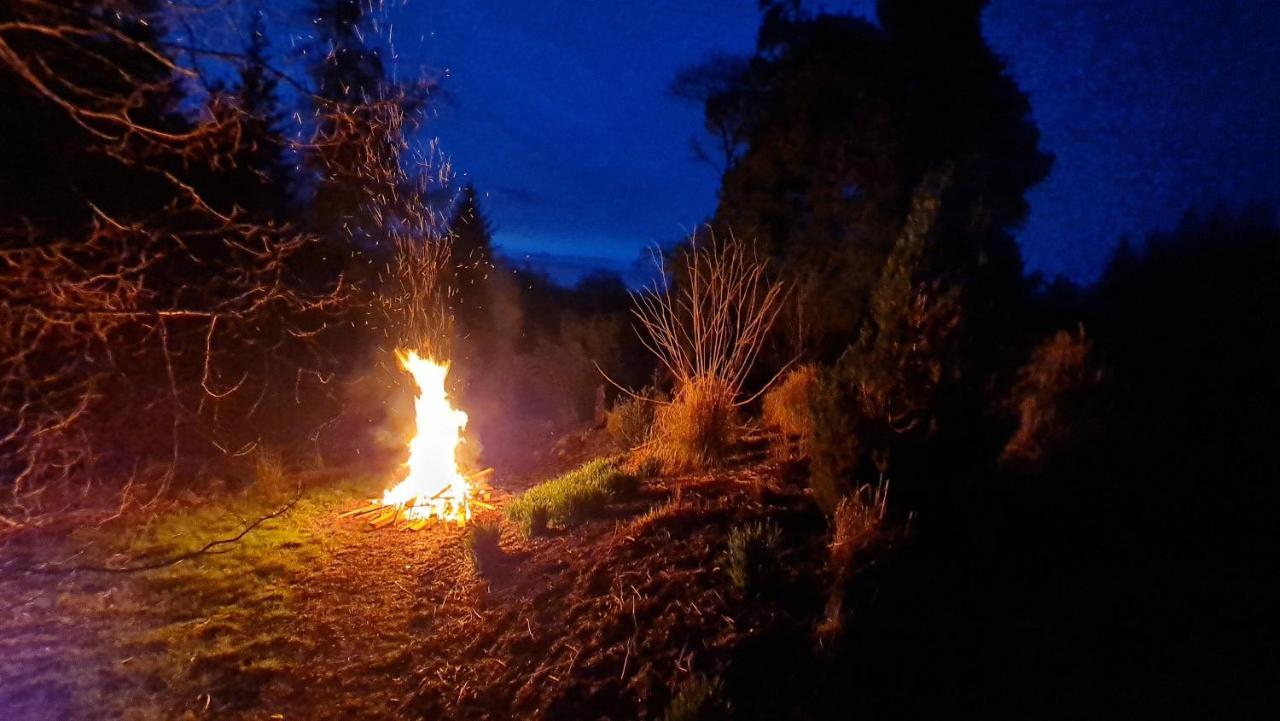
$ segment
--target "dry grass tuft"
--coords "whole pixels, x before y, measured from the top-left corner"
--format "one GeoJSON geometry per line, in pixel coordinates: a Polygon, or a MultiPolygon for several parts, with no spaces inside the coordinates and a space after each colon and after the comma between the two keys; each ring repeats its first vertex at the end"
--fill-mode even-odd
{"type": "MultiPolygon", "coordinates": [[[[834,582],[827,601],[824,618],[815,629],[817,638],[826,643],[835,643],[843,636],[845,629],[845,593],[849,582],[865,559],[876,555],[897,536],[887,528],[885,522],[887,506],[888,482],[875,487],[863,485],[851,495],[842,499],[837,506],[832,521],[832,536],[829,546],[828,566],[834,582]]],[[[902,533],[908,533],[910,528],[903,528],[902,533]]]]}
{"type": "Polygon", "coordinates": [[[290,479],[281,456],[275,452],[261,447],[254,455],[254,481],[253,490],[266,498],[275,498],[285,496],[293,492],[296,484],[290,479]]]}
{"type": "Polygon", "coordinates": [[[717,377],[705,376],[691,380],[681,387],[673,401],[656,409],[652,434],[653,438],[648,451],[665,473],[680,473],[717,464],[734,442],[737,432],[737,416],[733,390],[717,377]]]}
{"type": "Polygon", "coordinates": [[[675,531],[704,522],[702,518],[706,507],[694,501],[687,501],[682,498],[673,498],[668,501],[654,506],[644,513],[634,518],[622,528],[624,535],[635,537],[640,537],[662,530],[675,531]]]}
{"type": "Polygon", "coordinates": [[[782,381],[769,390],[763,400],[763,419],[766,426],[777,429],[781,434],[781,441],[776,448],[777,454],[785,458],[809,456],[815,426],[811,406],[818,390],[819,374],[816,365],[806,364],[794,368],[783,377],[782,381]]]}
{"type": "Polygon", "coordinates": [[[663,465],[650,448],[646,446],[634,450],[626,456],[620,464],[620,469],[628,475],[638,479],[648,479],[661,475],[664,471],[663,465]]]}
{"type": "Polygon", "coordinates": [[[624,449],[631,449],[641,446],[649,439],[655,413],[655,407],[658,402],[655,393],[642,391],[635,396],[627,396],[619,397],[611,409],[606,412],[605,423],[608,434],[624,449]]]}
{"type": "Polygon", "coordinates": [[[869,485],[863,485],[850,496],[841,500],[836,509],[832,522],[832,538],[829,548],[830,554],[829,565],[837,580],[844,580],[852,573],[858,560],[869,550],[873,548],[882,540],[887,506],[888,484],[884,483],[874,489],[869,485]]]}

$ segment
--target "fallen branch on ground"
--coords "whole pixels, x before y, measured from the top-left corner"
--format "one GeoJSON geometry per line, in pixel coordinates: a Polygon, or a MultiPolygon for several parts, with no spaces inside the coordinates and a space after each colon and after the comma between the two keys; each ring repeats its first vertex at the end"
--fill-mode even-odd
{"type": "Polygon", "coordinates": [[[140,564],[121,566],[103,566],[89,565],[63,566],[56,562],[42,565],[25,570],[32,573],[55,574],[63,573],[70,574],[80,571],[106,573],[128,573],[155,570],[171,566],[206,555],[224,552],[213,550],[219,547],[236,543],[267,521],[283,516],[291,510],[302,497],[302,488],[300,483],[293,497],[286,503],[272,512],[259,517],[246,525],[240,532],[231,537],[213,540],[198,549],[160,560],[140,564]]]}

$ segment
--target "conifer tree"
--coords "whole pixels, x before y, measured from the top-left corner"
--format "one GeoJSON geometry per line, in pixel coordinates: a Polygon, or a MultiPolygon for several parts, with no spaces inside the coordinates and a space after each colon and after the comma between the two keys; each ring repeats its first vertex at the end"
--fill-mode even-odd
{"type": "Polygon", "coordinates": [[[818,355],[834,358],[859,331],[885,262],[912,207],[912,193],[931,172],[951,167],[952,182],[940,218],[938,254],[974,277],[973,293],[986,312],[1018,293],[1022,264],[1009,230],[1026,216],[1025,192],[1047,174],[1050,158],[1040,151],[1028,101],[981,36],[981,0],[883,0],[877,4],[879,23],[848,15],[809,12],[792,0],[765,1],[756,51],[745,65],[716,58],[704,71],[722,70],[731,76],[701,85],[715,89],[703,98],[707,126],[734,150],[722,182],[714,224],[742,236],[755,237],[790,276],[810,308],[811,344],[818,355]]]}
{"type": "Polygon", "coordinates": [[[380,50],[371,44],[376,37],[363,4],[358,0],[312,0],[307,13],[312,25],[312,41],[307,48],[316,116],[316,135],[308,161],[317,176],[312,202],[313,223],[318,231],[332,238],[348,239],[357,250],[369,250],[380,241],[373,228],[377,223],[367,206],[371,197],[387,196],[376,187],[381,161],[370,154],[384,152],[379,133],[389,130],[372,114],[377,102],[389,91],[380,50]]]}
{"type": "Polygon", "coordinates": [[[456,316],[466,329],[470,330],[486,303],[485,294],[485,283],[494,269],[491,229],[489,222],[479,209],[477,193],[474,185],[468,184],[463,187],[448,225],[450,240],[450,266],[449,281],[452,287],[451,296],[456,316]]]}

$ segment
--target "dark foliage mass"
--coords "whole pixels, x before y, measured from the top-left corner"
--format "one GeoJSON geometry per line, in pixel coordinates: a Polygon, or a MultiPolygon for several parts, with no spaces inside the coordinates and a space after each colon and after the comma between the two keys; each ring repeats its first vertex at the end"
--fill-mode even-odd
{"type": "Polygon", "coordinates": [[[756,54],[738,63],[719,57],[677,79],[677,93],[704,101],[707,126],[724,147],[724,175],[714,222],[746,237],[754,237],[779,260],[797,285],[797,309],[816,350],[831,358],[858,329],[864,311],[919,186],[932,175],[946,171],[951,177],[948,236],[940,244],[953,262],[974,266],[981,274],[1016,278],[1021,272],[1021,259],[1008,231],[1027,215],[1026,190],[1047,175],[1051,160],[1038,148],[1038,134],[1030,119],[1030,104],[981,37],[981,2],[880,2],[878,24],[849,16],[809,13],[787,0],[765,4],[756,54]]]}
{"type": "Polygon", "coordinates": [[[889,517],[912,520],[917,541],[841,591],[839,609],[888,593],[849,617],[845,642],[855,649],[816,693],[835,706],[854,696],[868,714],[926,715],[979,696],[1001,698],[995,707],[1037,715],[1104,698],[1188,702],[1212,688],[1259,690],[1264,672],[1243,660],[1210,670],[1200,662],[1236,647],[1260,651],[1275,626],[1252,602],[1264,589],[1250,577],[1278,548],[1263,530],[1277,509],[1275,457],[1265,449],[1279,390],[1265,350],[1275,343],[1280,236],[1272,208],[1189,217],[1172,235],[1153,237],[1139,250],[1124,244],[1098,285],[1078,289],[1060,281],[1040,290],[1025,276],[1009,232],[1026,214],[1025,192],[1049,171],[1024,97],[980,37],[982,2],[910,3],[880,1],[878,23],[805,12],[792,2],[766,3],[758,52],[741,63],[718,57],[680,77],[676,90],[705,104],[707,127],[727,160],[715,222],[755,235],[796,289],[794,323],[805,322],[799,353],[826,363],[811,409],[810,481],[815,500],[832,514],[868,487],[892,488],[889,517]],[[1072,700],[1055,692],[1065,687],[1088,689],[1072,700]]]}
{"type": "Polygon", "coordinates": [[[60,3],[26,0],[0,9],[0,127],[8,140],[0,146],[0,189],[6,199],[0,212],[0,447],[0,481],[7,493],[0,515],[24,517],[53,506],[78,505],[97,487],[143,482],[164,490],[182,465],[189,473],[210,452],[231,457],[246,454],[267,438],[260,429],[275,428],[276,441],[296,443],[304,437],[300,418],[313,422],[326,413],[323,386],[334,360],[320,342],[321,330],[339,323],[346,290],[339,272],[318,263],[320,244],[307,228],[289,222],[284,147],[271,83],[266,78],[261,35],[250,41],[236,84],[198,89],[194,75],[175,60],[160,2],[60,3]],[[121,436],[122,419],[146,419],[121,436]]]}

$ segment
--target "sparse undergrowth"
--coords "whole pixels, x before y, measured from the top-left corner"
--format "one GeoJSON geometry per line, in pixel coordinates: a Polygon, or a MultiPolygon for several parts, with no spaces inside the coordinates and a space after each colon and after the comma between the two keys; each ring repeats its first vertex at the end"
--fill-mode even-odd
{"type": "MultiPolygon", "coordinates": [[[[102,526],[77,529],[66,542],[65,549],[87,549],[77,554],[58,550],[55,557],[65,568],[159,564],[154,570],[120,573],[81,570],[44,579],[59,584],[60,592],[53,603],[16,609],[10,630],[64,627],[65,646],[0,659],[0,677],[26,678],[25,689],[0,689],[0,703],[18,718],[65,718],[108,717],[134,720],[180,718],[185,708],[202,707],[205,713],[224,718],[258,705],[266,688],[297,676],[307,657],[315,652],[314,640],[293,632],[298,616],[298,580],[327,562],[330,549],[319,524],[350,498],[350,488],[312,489],[293,505],[287,514],[263,522],[239,540],[177,563],[165,562],[200,549],[212,540],[235,537],[251,521],[280,508],[283,488],[295,484],[274,459],[263,465],[272,483],[258,484],[251,492],[166,511],[145,520],[123,518],[102,526]]],[[[15,575],[6,594],[25,581],[15,575]]]]}
{"type": "MultiPolygon", "coordinates": [[[[223,714],[257,706],[266,687],[296,674],[307,656],[315,652],[314,640],[290,632],[298,615],[298,581],[329,558],[324,537],[310,524],[333,513],[348,496],[345,492],[310,492],[286,517],[270,520],[224,551],[132,578],[145,607],[139,610],[146,622],[119,636],[121,658],[132,658],[130,678],[141,686],[169,689],[164,696],[151,698],[156,707],[148,711],[145,704],[131,712],[140,718],[163,718],[177,710],[168,704],[187,695],[205,694],[209,705],[223,714]]],[[[164,557],[199,547],[209,539],[233,536],[244,526],[243,519],[260,515],[276,501],[248,498],[236,503],[211,505],[174,512],[157,519],[128,542],[128,554],[136,558],[164,557]]]]}
{"type": "Polygon", "coordinates": [[[776,429],[782,436],[774,451],[780,458],[809,457],[814,430],[812,405],[818,391],[819,373],[816,365],[806,364],[792,369],[773,387],[764,395],[762,407],[762,420],[766,426],[776,429]]]}
{"type": "Polygon", "coordinates": [[[500,537],[500,523],[496,520],[476,521],[470,526],[464,539],[466,553],[473,568],[478,574],[483,575],[493,570],[502,557],[502,552],[499,545],[500,537]]]}
{"type": "Polygon", "coordinates": [[[618,459],[596,459],[580,467],[528,490],[511,502],[506,511],[507,515],[526,536],[542,533],[550,523],[563,528],[578,524],[602,510],[609,501],[635,491],[638,479],[620,469],[618,459]]]}
{"type": "Polygon", "coordinates": [[[730,717],[730,708],[724,697],[723,684],[717,679],[709,679],[702,677],[695,677],[684,682],[678,686],[669,706],[663,717],[663,721],[722,721],[730,717]]]}
{"type": "Polygon", "coordinates": [[[781,531],[770,519],[735,527],[729,535],[727,548],[722,559],[726,571],[735,589],[746,595],[757,593],[767,588],[777,577],[779,569],[778,555],[780,551],[781,531]]]}
{"type": "MultiPolygon", "coordinates": [[[[610,461],[596,461],[548,484],[560,493],[533,492],[548,515],[554,498],[575,497],[585,487],[608,491],[588,496],[592,514],[605,509],[624,523],[593,523],[531,543],[513,534],[498,549],[497,525],[486,515],[467,530],[442,525],[417,533],[370,529],[360,521],[333,519],[366,493],[310,491],[290,515],[270,522],[225,553],[145,574],[101,578],[102,584],[63,602],[67,619],[98,619],[110,641],[97,650],[97,665],[74,665],[85,688],[75,691],[82,713],[16,718],[81,718],[96,703],[103,716],[130,720],[186,718],[239,721],[282,713],[287,718],[333,721],[340,718],[550,718],[582,717],[700,719],[723,718],[729,700],[749,718],[773,718],[778,710],[729,675],[740,643],[791,636],[822,609],[825,527],[800,488],[770,482],[764,501],[751,492],[771,468],[737,468],[652,483],[624,503],[609,503],[635,484],[610,461]],[[759,526],[766,537],[779,527],[761,521],[773,518],[788,532],[770,552],[791,558],[786,610],[774,596],[743,599],[716,568],[735,528],[759,526]],[[508,573],[492,574],[490,550],[519,561],[508,573]],[[101,592],[116,583],[122,589],[114,595],[101,592]]],[[[245,501],[167,513],[129,531],[129,540],[113,549],[143,558],[171,556],[238,528],[271,504],[245,501]]],[[[778,658],[797,659],[793,650],[779,646],[778,658]]],[[[768,674],[808,676],[791,667],[768,674]]]]}

